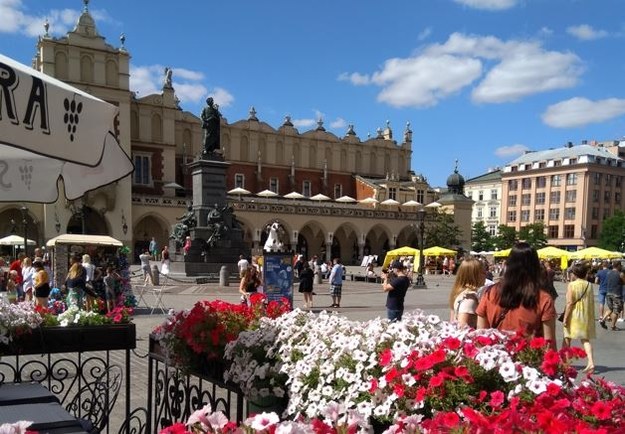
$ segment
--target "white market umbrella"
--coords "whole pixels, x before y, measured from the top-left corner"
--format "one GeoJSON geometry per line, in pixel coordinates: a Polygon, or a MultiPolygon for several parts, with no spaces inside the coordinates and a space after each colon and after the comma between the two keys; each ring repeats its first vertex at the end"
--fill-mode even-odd
{"type": "Polygon", "coordinates": [[[278,196],[278,194],[270,190],[266,189],[262,191],[257,193],[257,196],[266,197],[273,197],[278,196]]]}
{"type": "Polygon", "coordinates": [[[226,193],[233,195],[248,195],[252,193],[250,191],[240,187],[236,187],[236,188],[230,190],[226,193]]]}
{"type": "Polygon", "coordinates": [[[423,205],[419,202],[414,200],[410,200],[408,201],[403,203],[402,206],[407,207],[415,207],[423,205]]]}
{"type": "Polygon", "coordinates": [[[354,203],[358,201],[354,198],[350,196],[346,195],[340,197],[335,200],[336,202],[347,203],[354,203]]]}
{"type": "Polygon", "coordinates": [[[443,206],[440,203],[435,201],[436,202],[432,202],[425,206],[427,208],[437,208],[443,206]]]}
{"type": "Polygon", "coordinates": [[[284,194],[284,198],[291,199],[301,199],[305,198],[305,196],[298,192],[294,191],[285,195],[284,194]]]}
{"type": "MultiPolygon", "coordinates": [[[[0,245],[17,246],[23,246],[24,242],[24,237],[22,236],[14,235],[10,235],[3,238],[0,238],[0,245]]],[[[30,245],[34,245],[37,243],[33,240],[29,239],[27,239],[27,244],[30,245]]]]}
{"type": "Polygon", "coordinates": [[[380,202],[376,199],[372,197],[367,197],[367,198],[360,200],[359,203],[364,204],[376,204],[380,202]]]}
{"type": "Polygon", "coordinates": [[[0,154],[4,167],[0,174],[0,184],[5,186],[0,197],[0,202],[25,202],[52,203],[58,199],[57,181],[62,177],[67,199],[72,200],[83,196],[86,192],[116,181],[130,174],[134,169],[131,161],[119,144],[114,134],[114,121],[118,111],[116,107],[85,92],[26,66],[10,58],[0,54],[0,75],[12,97],[2,99],[2,115],[0,119],[0,154]]]}
{"type": "Polygon", "coordinates": [[[331,200],[331,198],[327,196],[320,193],[311,197],[310,196],[310,200],[319,201],[326,201],[331,200]]]}
{"type": "Polygon", "coordinates": [[[391,206],[395,206],[400,205],[400,202],[396,201],[398,200],[391,199],[387,199],[381,202],[380,201],[380,205],[391,206]]]}

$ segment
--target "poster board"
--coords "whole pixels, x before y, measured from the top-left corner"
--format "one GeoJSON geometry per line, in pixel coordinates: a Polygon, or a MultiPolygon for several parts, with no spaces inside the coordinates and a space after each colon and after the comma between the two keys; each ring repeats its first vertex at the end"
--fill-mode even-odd
{"type": "Polygon", "coordinates": [[[263,256],[263,277],[264,293],[269,301],[279,301],[284,297],[288,299],[291,306],[293,306],[293,255],[289,253],[273,253],[265,252],[263,256]]]}

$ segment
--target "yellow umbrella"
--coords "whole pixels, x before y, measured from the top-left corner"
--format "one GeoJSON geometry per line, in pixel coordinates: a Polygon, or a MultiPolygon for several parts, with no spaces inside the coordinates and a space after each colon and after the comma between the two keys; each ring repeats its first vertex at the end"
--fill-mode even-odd
{"type": "Polygon", "coordinates": [[[510,255],[511,249],[512,248],[508,248],[508,249],[497,251],[493,254],[493,257],[498,258],[507,257],[510,255]]]}
{"type": "Polygon", "coordinates": [[[405,256],[410,256],[414,257],[413,262],[414,267],[417,267],[419,259],[419,250],[408,246],[404,246],[387,252],[383,265],[383,268],[389,267],[387,266],[390,265],[391,261],[398,257],[405,256]]]}
{"type": "Polygon", "coordinates": [[[560,258],[561,262],[560,266],[562,270],[567,269],[570,252],[552,246],[548,246],[541,249],[537,250],[538,255],[540,259],[547,259],[560,258]]]}
{"type": "Polygon", "coordinates": [[[423,252],[424,256],[435,256],[454,255],[457,251],[453,250],[437,246],[436,246],[425,249],[423,252]]]}
{"type": "Polygon", "coordinates": [[[614,252],[598,248],[599,247],[590,247],[573,252],[569,255],[570,259],[578,260],[579,259],[616,259],[621,257],[621,254],[617,252],[614,252]]]}

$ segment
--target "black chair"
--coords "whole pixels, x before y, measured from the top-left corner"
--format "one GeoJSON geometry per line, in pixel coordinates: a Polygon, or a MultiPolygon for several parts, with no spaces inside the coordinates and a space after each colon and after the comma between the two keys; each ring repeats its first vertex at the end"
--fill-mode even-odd
{"type": "Polygon", "coordinates": [[[79,419],[84,430],[90,433],[99,433],[103,431],[108,424],[109,418],[122,385],[123,370],[120,366],[113,364],[108,367],[100,376],[95,377],[93,381],[82,386],[72,400],[66,407],[67,411],[79,419]]]}

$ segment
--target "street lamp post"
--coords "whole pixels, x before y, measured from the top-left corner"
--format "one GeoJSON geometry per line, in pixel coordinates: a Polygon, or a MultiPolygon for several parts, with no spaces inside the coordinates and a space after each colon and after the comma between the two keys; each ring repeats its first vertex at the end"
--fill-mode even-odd
{"type": "Polygon", "coordinates": [[[24,252],[27,256],[28,254],[27,246],[28,236],[28,223],[27,219],[28,213],[28,208],[25,206],[21,206],[20,210],[22,214],[23,231],[24,241],[24,252]]]}
{"type": "Polygon", "coordinates": [[[417,212],[417,216],[419,235],[419,263],[418,274],[416,279],[413,285],[413,289],[426,289],[427,287],[424,278],[424,255],[423,257],[424,243],[425,219],[426,210],[424,208],[420,208],[417,212]]]}

